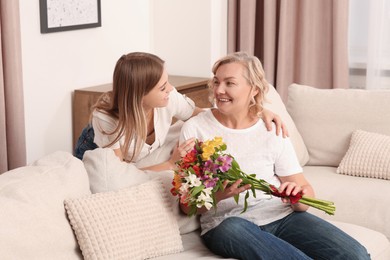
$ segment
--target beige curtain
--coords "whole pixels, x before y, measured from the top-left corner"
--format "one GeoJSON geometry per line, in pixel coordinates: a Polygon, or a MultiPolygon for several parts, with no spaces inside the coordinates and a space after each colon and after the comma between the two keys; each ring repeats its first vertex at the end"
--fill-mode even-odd
{"type": "Polygon", "coordinates": [[[228,51],[246,51],[257,56],[262,61],[268,81],[275,86],[285,103],[287,99],[287,87],[292,83],[305,84],[320,88],[348,88],[349,84],[348,67],[348,0],[229,0],[228,17],[228,51]]]}
{"type": "Polygon", "coordinates": [[[26,154],[25,135],[22,78],[21,51],[20,31],[19,8],[19,0],[0,0],[0,45],[1,49],[0,72],[0,161],[0,174],[4,172],[26,164],[26,154]]]}

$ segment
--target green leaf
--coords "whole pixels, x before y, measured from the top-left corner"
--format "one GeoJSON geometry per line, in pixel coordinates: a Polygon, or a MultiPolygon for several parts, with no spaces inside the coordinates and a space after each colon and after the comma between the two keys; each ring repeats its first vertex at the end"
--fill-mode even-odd
{"type": "Polygon", "coordinates": [[[204,185],[202,185],[192,188],[191,193],[192,196],[195,196],[201,192],[205,187],[204,185]]]}
{"type": "Polygon", "coordinates": [[[235,194],[237,195],[234,195],[234,199],[236,203],[237,205],[239,201],[239,194],[235,194]]]}
{"type": "Polygon", "coordinates": [[[196,214],[197,210],[197,209],[196,205],[192,205],[188,214],[188,216],[192,216],[196,214]]]}
{"type": "Polygon", "coordinates": [[[244,208],[242,212],[240,213],[244,213],[247,209],[248,205],[247,199],[248,201],[249,195],[249,191],[247,191],[245,196],[244,203],[244,208]]]}

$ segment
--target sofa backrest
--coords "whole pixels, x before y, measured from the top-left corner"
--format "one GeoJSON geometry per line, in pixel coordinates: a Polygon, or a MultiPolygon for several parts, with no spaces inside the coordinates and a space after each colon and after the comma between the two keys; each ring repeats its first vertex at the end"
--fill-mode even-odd
{"type": "Polygon", "coordinates": [[[288,94],[287,109],[298,129],[308,150],[310,158],[307,165],[338,166],[345,154],[349,146],[350,139],[353,131],[358,129],[381,134],[390,135],[390,90],[371,90],[349,89],[319,89],[303,85],[293,84],[289,87],[288,94]]]}

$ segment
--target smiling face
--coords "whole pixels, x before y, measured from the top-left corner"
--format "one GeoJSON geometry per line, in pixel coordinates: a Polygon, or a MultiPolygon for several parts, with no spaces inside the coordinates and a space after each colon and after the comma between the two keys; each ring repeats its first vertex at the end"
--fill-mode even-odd
{"type": "Polygon", "coordinates": [[[168,105],[169,99],[169,93],[173,90],[173,86],[168,82],[168,75],[166,70],[164,69],[163,73],[159,81],[153,89],[149,91],[149,93],[144,96],[142,100],[142,103],[145,109],[148,110],[158,107],[165,107],[168,105]]]}
{"type": "Polygon", "coordinates": [[[247,73],[243,65],[237,62],[229,63],[220,66],[215,73],[212,83],[213,92],[214,94],[216,105],[221,113],[227,115],[231,115],[239,113],[247,114],[248,113],[252,97],[258,93],[257,88],[253,88],[248,81],[244,76],[247,73]]]}

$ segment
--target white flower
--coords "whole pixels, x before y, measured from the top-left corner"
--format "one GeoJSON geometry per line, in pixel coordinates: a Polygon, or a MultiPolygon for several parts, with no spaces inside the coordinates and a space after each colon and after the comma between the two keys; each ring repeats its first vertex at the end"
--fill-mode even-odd
{"type": "Polygon", "coordinates": [[[202,185],[202,183],[200,179],[201,178],[199,178],[194,174],[189,173],[189,174],[185,179],[189,185],[189,187],[197,187],[201,185],[202,185]]]}
{"type": "Polygon", "coordinates": [[[180,187],[180,192],[181,194],[188,193],[189,189],[190,189],[190,185],[186,182],[186,183],[183,182],[180,187]]]}
{"type": "Polygon", "coordinates": [[[213,200],[210,195],[211,195],[211,189],[209,188],[207,188],[203,190],[202,191],[198,197],[196,201],[197,203],[197,207],[200,208],[203,206],[204,206],[208,209],[206,210],[210,210],[211,207],[212,209],[213,203],[212,205],[213,200]]]}

